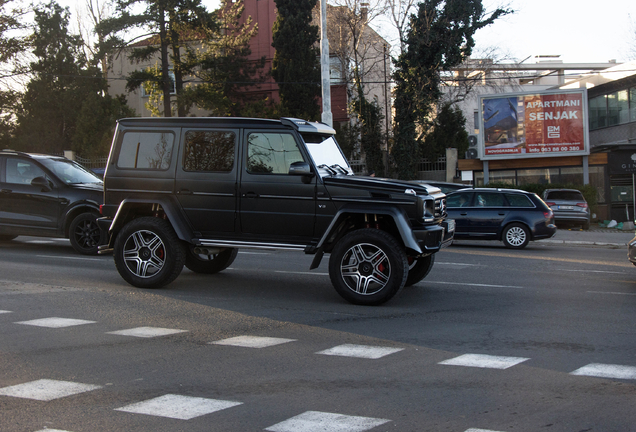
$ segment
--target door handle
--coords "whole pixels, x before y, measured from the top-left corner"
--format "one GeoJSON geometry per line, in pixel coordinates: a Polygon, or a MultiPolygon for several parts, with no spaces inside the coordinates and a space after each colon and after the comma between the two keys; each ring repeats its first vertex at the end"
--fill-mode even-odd
{"type": "Polygon", "coordinates": [[[0,192],[3,193],[10,193],[13,191],[9,189],[1,189],[0,192]]]}
{"type": "Polygon", "coordinates": [[[467,216],[467,213],[460,213],[460,215],[465,216],[467,216]]]}
{"type": "Polygon", "coordinates": [[[179,194],[186,195],[190,195],[194,193],[190,190],[186,189],[181,189],[179,192],[179,194]]]}
{"type": "Polygon", "coordinates": [[[243,197],[246,198],[257,198],[260,196],[256,193],[252,192],[250,192],[243,194],[243,197]]]}

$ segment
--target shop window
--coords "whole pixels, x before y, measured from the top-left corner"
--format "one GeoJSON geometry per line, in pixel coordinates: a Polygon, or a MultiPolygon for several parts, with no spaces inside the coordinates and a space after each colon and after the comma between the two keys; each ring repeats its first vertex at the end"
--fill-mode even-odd
{"type": "Polygon", "coordinates": [[[622,124],[626,123],[630,121],[629,104],[629,94],[628,90],[624,90],[617,92],[618,116],[619,123],[622,124]]]}
{"type": "Polygon", "coordinates": [[[542,168],[540,169],[523,169],[517,170],[517,185],[532,184],[540,184],[555,183],[559,181],[559,168],[542,168]]]}
{"type": "Polygon", "coordinates": [[[489,181],[499,183],[506,183],[512,185],[516,185],[516,174],[515,170],[505,170],[507,171],[501,170],[503,171],[490,171],[489,176],[489,181]]]}
{"type": "Polygon", "coordinates": [[[636,120],[636,88],[630,88],[629,90],[630,110],[630,121],[635,122],[636,120]]]}
{"type": "Polygon", "coordinates": [[[578,184],[583,185],[583,167],[561,167],[561,173],[559,183],[566,184],[578,184]]]}
{"type": "Polygon", "coordinates": [[[605,166],[589,166],[589,177],[590,185],[596,188],[597,194],[597,203],[601,204],[606,202],[605,189],[605,166]]]}

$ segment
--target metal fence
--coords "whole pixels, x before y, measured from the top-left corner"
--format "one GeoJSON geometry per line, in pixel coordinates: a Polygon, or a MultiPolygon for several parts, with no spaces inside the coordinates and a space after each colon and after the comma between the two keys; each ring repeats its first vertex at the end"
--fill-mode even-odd
{"type": "Polygon", "coordinates": [[[75,155],[75,160],[82,165],[87,168],[102,168],[106,166],[107,162],[107,157],[103,157],[97,158],[92,159],[84,158],[78,155],[75,155]]]}

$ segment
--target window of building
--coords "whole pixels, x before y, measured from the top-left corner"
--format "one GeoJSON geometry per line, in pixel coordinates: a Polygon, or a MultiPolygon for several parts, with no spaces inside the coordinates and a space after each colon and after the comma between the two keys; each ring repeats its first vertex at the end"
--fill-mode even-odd
{"type": "MultiPolygon", "coordinates": [[[[172,95],[176,94],[176,78],[174,73],[171,69],[168,73],[171,85],[170,94],[172,95]]],[[[147,85],[148,82],[144,82],[141,86],[141,96],[144,97],[148,97],[150,96],[150,92],[146,89],[147,85]]],[[[157,88],[158,86],[160,92],[162,92],[162,90],[159,84],[157,82],[157,88]]]]}
{"type": "Polygon", "coordinates": [[[558,182],[564,184],[583,184],[583,167],[561,167],[560,170],[560,178],[558,182]]]}
{"type": "Polygon", "coordinates": [[[504,170],[500,171],[490,171],[489,181],[499,183],[506,183],[512,185],[516,184],[516,170],[504,170]]]}
{"type": "Polygon", "coordinates": [[[129,131],[124,134],[117,164],[119,168],[143,169],[154,170],[167,170],[170,164],[174,141],[174,134],[170,132],[129,131]]]}
{"type": "Polygon", "coordinates": [[[606,95],[602,95],[589,100],[589,111],[590,121],[589,127],[591,130],[601,128],[607,126],[607,106],[606,95]]]}
{"type": "Polygon", "coordinates": [[[596,188],[597,194],[597,200],[598,204],[606,202],[605,191],[605,166],[589,166],[589,178],[590,184],[596,188]]]}
{"type": "Polygon", "coordinates": [[[227,131],[188,131],[185,135],[185,143],[183,165],[184,171],[223,172],[229,172],[233,170],[235,155],[235,147],[236,137],[235,133],[227,131]]]}
{"type": "Polygon", "coordinates": [[[541,168],[537,169],[521,169],[517,170],[517,185],[532,184],[540,184],[555,183],[559,182],[559,168],[541,168]]]}

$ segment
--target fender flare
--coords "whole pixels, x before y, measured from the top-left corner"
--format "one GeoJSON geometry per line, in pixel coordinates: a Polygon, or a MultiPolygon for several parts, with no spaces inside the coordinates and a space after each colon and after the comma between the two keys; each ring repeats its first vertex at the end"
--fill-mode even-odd
{"type": "Polygon", "coordinates": [[[138,204],[147,205],[159,204],[162,208],[179,239],[190,242],[194,236],[192,231],[180,213],[170,201],[165,199],[144,199],[133,198],[129,199],[125,199],[121,202],[115,215],[111,223],[109,231],[110,243],[114,243],[115,234],[120,231],[129,220],[128,215],[130,210],[135,208],[138,204]]]}
{"type": "Polygon", "coordinates": [[[412,250],[417,254],[423,253],[413,232],[408,217],[403,210],[395,207],[380,207],[369,205],[345,205],[335,215],[316,247],[316,254],[310,268],[313,269],[318,267],[324,253],[324,246],[328,239],[337,231],[339,223],[348,215],[353,214],[371,214],[388,216],[392,218],[400,235],[400,239],[403,243],[405,247],[412,250]]]}

